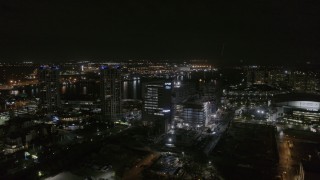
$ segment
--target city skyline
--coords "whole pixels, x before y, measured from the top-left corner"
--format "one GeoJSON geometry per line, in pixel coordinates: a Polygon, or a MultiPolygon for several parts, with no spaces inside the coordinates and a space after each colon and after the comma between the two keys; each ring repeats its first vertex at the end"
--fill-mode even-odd
{"type": "Polygon", "coordinates": [[[196,179],[223,180],[251,179],[272,180],[320,180],[320,1],[312,0],[246,0],[233,2],[209,0],[197,1],[153,0],[94,1],[78,0],[33,1],[19,0],[0,1],[0,179],[50,180],[61,179],[111,180],[196,179]]]}
{"type": "Polygon", "coordinates": [[[73,177],[83,179],[87,177],[115,179],[201,179],[279,179],[305,179],[319,175],[320,89],[319,68],[307,69],[303,67],[273,66],[240,66],[218,67],[199,61],[193,61],[182,63],[167,63],[144,61],[134,61],[119,63],[103,63],[87,61],[60,62],[58,66],[44,66],[37,63],[26,62],[22,63],[1,63],[0,108],[0,173],[1,179],[44,179],[48,178],[69,179],[73,177]],[[234,173],[229,173],[232,168],[234,173]]]}

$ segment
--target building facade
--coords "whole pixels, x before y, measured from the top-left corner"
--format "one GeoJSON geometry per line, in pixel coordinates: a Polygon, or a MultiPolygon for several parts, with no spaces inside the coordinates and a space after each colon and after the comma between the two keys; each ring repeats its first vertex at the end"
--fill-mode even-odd
{"type": "Polygon", "coordinates": [[[213,103],[211,102],[188,102],[183,105],[183,122],[185,126],[189,126],[195,128],[208,126],[208,124],[210,120],[210,115],[214,112],[212,111],[213,103]]]}
{"type": "Polygon", "coordinates": [[[173,82],[170,80],[156,80],[154,81],[150,81],[143,84],[143,108],[142,117],[144,121],[153,126],[157,129],[157,133],[167,133],[170,128],[172,116],[172,104],[173,82]]]}
{"type": "Polygon", "coordinates": [[[108,121],[109,122],[113,122],[120,119],[121,117],[121,70],[120,66],[102,66],[100,69],[100,92],[101,106],[102,120],[108,121]]]}
{"type": "Polygon", "coordinates": [[[51,112],[55,111],[59,108],[61,104],[60,99],[60,71],[58,67],[56,66],[51,66],[53,67],[47,66],[41,66],[39,69],[38,73],[39,87],[40,91],[39,95],[40,101],[40,108],[47,111],[47,112],[51,112]]]}
{"type": "Polygon", "coordinates": [[[279,114],[279,112],[281,112],[280,116],[277,117],[279,121],[283,121],[285,123],[296,125],[315,125],[319,126],[320,124],[320,96],[315,94],[295,93],[291,94],[279,95],[274,98],[273,102],[273,106],[277,107],[278,111],[278,112],[275,113],[279,114]]]}

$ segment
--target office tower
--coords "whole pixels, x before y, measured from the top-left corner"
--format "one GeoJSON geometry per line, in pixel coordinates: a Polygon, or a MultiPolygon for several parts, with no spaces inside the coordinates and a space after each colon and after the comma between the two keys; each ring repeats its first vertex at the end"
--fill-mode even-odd
{"type": "Polygon", "coordinates": [[[57,110],[60,106],[60,72],[58,67],[56,66],[51,66],[53,67],[47,66],[41,66],[39,69],[38,74],[39,86],[40,94],[39,92],[40,104],[40,108],[48,112],[53,112],[57,110]]]}
{"type": "Polygon", "coordinates": [[[102,66],[100,69],[100,84],[100,91],[101,105],[102,119],[111,123],[121,118],[121,73],[120,66],[102,66]]]}
{"type": "Polygon", "coordinates": [[[156,133],[167,133],[170,128],[172,116],[172,96],[173,84],[171,80],[157,80],[155,81],[151,81],[144,83],[143,88],[143,96],[144,100],[143,105],[143,120],[147,122],[155,128],[156,133]]]}
{"type": "Polygon", "coordinates": [[[183,109],[183,122],[185,126],[188,126],[196,128],[209,126],[208,125],[210,119],[210,115],[213,113],[212,108],[214,104],[211,102],[205,102],[197,100],[192,100],[185,103],[184,102],[183,109]]]}

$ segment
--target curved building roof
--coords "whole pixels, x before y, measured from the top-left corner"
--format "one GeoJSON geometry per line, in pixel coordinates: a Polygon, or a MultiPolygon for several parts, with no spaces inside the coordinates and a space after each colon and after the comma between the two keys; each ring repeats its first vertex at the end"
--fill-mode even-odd
{"type": "Polygon", "coordinates": [[[276,103],[280,102],[293,101],[307,101],[320,102],[320,95],[315,94],[299,93],[292,93],[288,94],[281,94],[275,95],[273,99],[276,103]]]}

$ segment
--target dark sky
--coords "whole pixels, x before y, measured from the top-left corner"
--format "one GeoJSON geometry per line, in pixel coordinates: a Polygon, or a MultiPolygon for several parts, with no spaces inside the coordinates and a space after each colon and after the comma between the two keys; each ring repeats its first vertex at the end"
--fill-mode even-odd
{"type": "Polygon", "coordinates": [[[73,1],[61,0],[50,1],[40,0],[2,0],[0,4],[0,58],[5,59],[23,59],[64,60],[68,58],[141,58],[164,59],[210,59],[214,62],[235,63],[242,59],[246,62],[256,63],[287,63],[291,61],[318,61],[320,57],[320,2],[316,0],[259,0],[217,1],[213,0],[203,1],[198,0],[190,1],[158,0],[119,0],[115,1],[101,0],[77,0],[73,1]]]}

